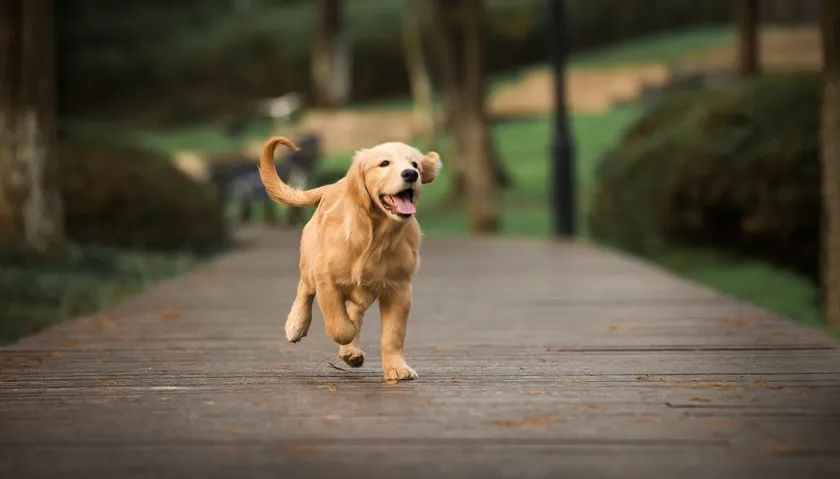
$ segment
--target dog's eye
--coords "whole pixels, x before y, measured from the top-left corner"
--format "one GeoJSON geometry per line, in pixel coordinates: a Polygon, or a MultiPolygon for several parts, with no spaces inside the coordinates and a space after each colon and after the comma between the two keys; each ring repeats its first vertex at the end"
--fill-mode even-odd
{"type": "Polygon", "coordinates": [[[418,163],[416,161],[412,161],[411,163],[414,168],[417,169],[418,167],[418,163]]]}
{"type": "Polygon", "coordinates": [[[389,166],[390,163],[389,160],[384,160],[378,165],[381,167],[385,167],[389,166]]]}

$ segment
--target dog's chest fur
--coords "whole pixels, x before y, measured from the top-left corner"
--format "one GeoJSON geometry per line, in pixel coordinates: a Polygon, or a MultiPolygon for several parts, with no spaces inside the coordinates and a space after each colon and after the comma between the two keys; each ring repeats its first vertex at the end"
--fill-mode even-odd
{"type": "Polygon", "coordinates": [[[374,228],[367,234],[355,234],[345,240],[345,247],[337,250],[339,254],[332,258],[333,268],[330,270],[343,272],[335,280],[344,286],[361,287],[378,292],[394,289],[398,285],[410,281],[417,268],[419,257],[419,233],[415,227],[408,225],[396,231],[392,230],[378,231],[374,228]]]}
{"type": "Polygon", "coordinates": [[[406,245],[397,245],[392,248],[370,251],[361,257],[357,264],[355,277],[357,284],[374,289],[391,289],[396,285],[411,279],[416,269],[417,258],[406,245]]]}

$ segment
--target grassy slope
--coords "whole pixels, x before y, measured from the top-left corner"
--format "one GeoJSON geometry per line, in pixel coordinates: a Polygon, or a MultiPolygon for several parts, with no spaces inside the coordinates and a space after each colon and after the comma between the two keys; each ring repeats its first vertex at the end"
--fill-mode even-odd
{"type": "Polygon", "coordinates": [[[182,272],[198,262],[198,258],[187,254],[165,254],[134,252],[89,246],[73,246],[59,256],[48,258],[30,257],[8,251],[0,251],[0,303],[0,343],[13,340],[65,319],[92,312],[107,306],[161,278],[182,272]]]}
{"type": "Polygon", "coordinates": [[[716,289],[734,297],[742,299],[813,327],[823,327],[818,286],[804,276],[778,268],[763,261],[740,257],[729,256],[713,250],[690,248],[672,247],[648,257],[659,265],[683,276],[716,289]]]}
{"type": "Polygon", "coordinates": [[[675,64],[688,53],[722,46],[733,41],[733,31],[727,27],[713,26],[686,29],[678,32],[662,32],[626,41],[615,47],[600,49],[578,55],[571,59],[571,65],[575,67],[599,67],[617,65],[656,62],[671,65],[675,64]]]}

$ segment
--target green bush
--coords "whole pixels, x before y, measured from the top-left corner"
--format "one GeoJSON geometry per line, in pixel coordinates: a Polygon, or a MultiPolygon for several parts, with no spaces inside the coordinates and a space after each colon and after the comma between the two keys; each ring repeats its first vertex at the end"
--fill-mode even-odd
{"type": "Polygon", "coordinates": [[[168,159],[148,153],[84,143],[69,143],[60,148],[61,185],[68,235],[74,240],[81,242],[143,249],[208,251],[218,247],[225,241],[226,233],[222,207],[212,186],[198,184],[173,167],[168,159]]]}
{"type": "Polygon", "coordinates": [[[820,199],[819,170],[819,91],[817,78],[797,75],[761,78],[698,91],[677,93],[666,98],[630,129],[619,146],[604,156],[600,165],[589,219],[592,234],[602,240],[636,252],[649,252],[663,242],[672,241],[695,245],[706,245],[766,258],[815,276],[818,272],[820,199]]]}
{"type": "Polygon", "coordinates": [[[183,272],[196,264],[200,258],[190,254],[155,253],[130,251],[86,245],[71,245],[59,253],[47,256],[30,254],[18,250],[0,248],[0,318],[0,344],[20,338],[55,323],[95,311],[113,304],[122,298],[138,291],[152,282],[174,274],[183,272]]]}

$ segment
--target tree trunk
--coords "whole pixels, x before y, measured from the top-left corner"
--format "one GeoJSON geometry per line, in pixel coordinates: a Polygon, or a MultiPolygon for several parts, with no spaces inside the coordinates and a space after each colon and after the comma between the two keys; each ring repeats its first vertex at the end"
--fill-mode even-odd
{"type": "Polygon", "coordinates": [[[63,244],[63,214],[58,183],[54,143],[55,139],[55,103],[53,9],[52,0],[0,0],[0,243],[23,247],[39,252],[45,252],[63,244]]]}
{"type": "Polygon", "coordinates": [[[821,133],[822,131],[822,150],[821,154],[822,168],[823,225],[823,272],[826,322],[836,328],[840,328],[840,0],[822,0],[822,27],[824,66],[824,84],[821,133]]]}
{"type": "MultiPolygon", "coordinates": [[[[444,101],[445,109],[444,115],[445,127],[453,137],[454,143],[455,157],[448,162],[448,167],[451,172],[452,183],[451,187],[453,199],[461,199],[466,195],[465,174],[465,162],[463,145],[456,139],[462,137],[457,131],[463,123],[458,116],[464,111],[461,103],[459,77],[460,63],[459,40],[454,9],[461,6],[450,1],[442,0],[434,0],[431,4],[432,20],[431,25],[432,33],[431,37],[434,54],[440,77],[440,87],[444,101]]],[[[460,4],[460,0],[455,1],[460,4]]]]}
{"type": "Polygon", "coordinates": [[[447,108],[447,120],[454,139],[455,147],[455,188],[462,187],[466,196],[472,231],[477,232],[496,232],[499,226],[499,200],[497,164],[493,160],[485,108],[485,96],[484,9],[481,0],[434,0],[432,4],[435,43],[442,79],[442,87],[447,108]]]}
{"type": "Polygon", "coordinates": [[[422,146],[426,149],[435,149],[437,141],[434,106],[432,92],[432,87],[424,53],[421,23],[421,18],[423,3],[413,0],[403,0],[402,20],[403,48],[413,101],[413,119],[415,127],[420,131],[422,146]]]}
{"type": "Polygon", "coordinates": [[[738,67],[739,71],[742,76],[749,76],[758,74],[760,70],[759,59],[759,53],[758,30],[760,15],[759,0],[740,0],[738,8],[738,67]]]}
{"type": "Polygon", "coordinates": [[[342,5],[341,0],[318,0],[318,22],[313,43],[311,59],[311,70],[313,94],[316,104],[320,106],[331,107],[341,106],[346,103],[349,97],[351,77],[351,62],[349,46],[342,30],[342,5]]]}

